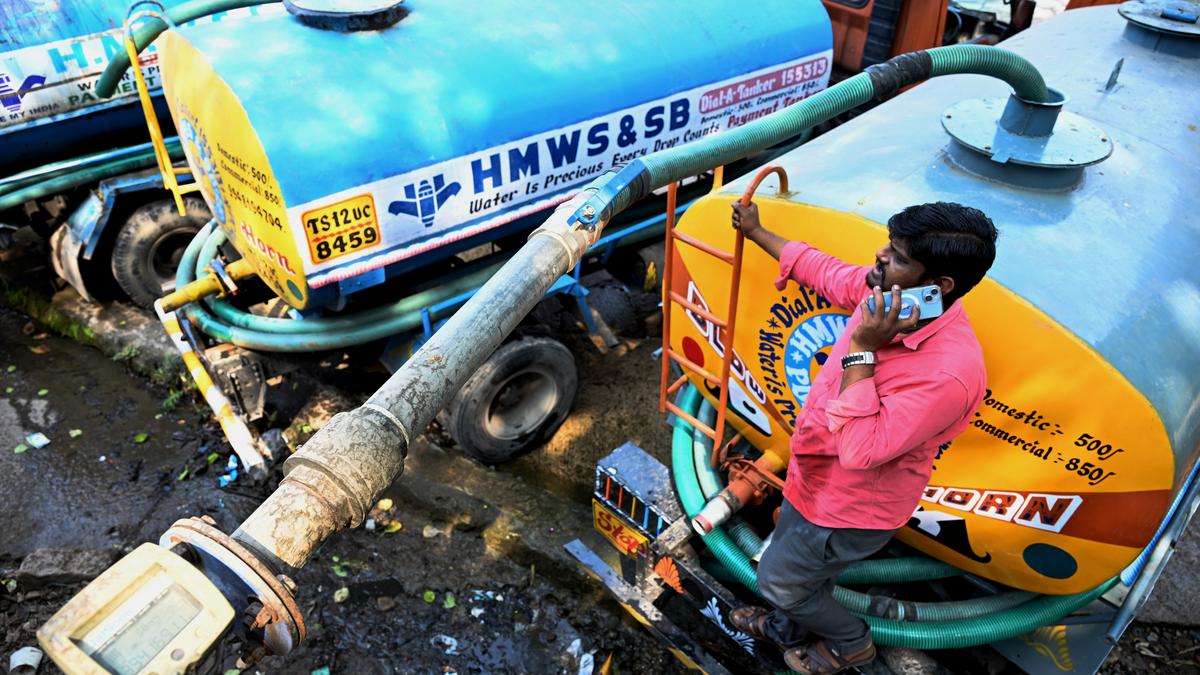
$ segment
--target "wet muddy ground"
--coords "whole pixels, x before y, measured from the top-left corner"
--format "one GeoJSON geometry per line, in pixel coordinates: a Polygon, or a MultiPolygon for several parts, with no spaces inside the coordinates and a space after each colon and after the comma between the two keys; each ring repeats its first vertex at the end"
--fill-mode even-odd
{"type": "MultiPolygon", "coordinates": [[[[308,673],[326,666],[334,673],[525,672],[578,672],[582,657],[600,666],[610,656],[620,672],[673,672],[676,663],[597,589],[576,583],[569,586],[496,553],[485,541],[485,528],[495,519],[484,502],[461,498],[432,510],[423,508],[420,496],[401,489],[393,502],[402,528],[391,534],[362,528],[335,536],[296,577],[309,630],[309,640],[291,656],[262,663],[256,671],[308,673]]],[[[187,396],[164,407],[169,394],[92,349],[56,336],[11,310],[0,309],[0,460],[4,488],[0,514],[0,577],[13,578],[23,558],[45,547],[119,553],[157,536],[177,518],[208,513],[224,531],[232,531],[269,491],[240,479],[222,490],[216,482],[229,453],[207,413],[187,396]],[[35,449],[25,437],[41,432],[51,443],[35,449]],[[215,451],[220,457],[209,466],[206,458],[215,451]]],[[[0,588],[0,655],[35,642],[35,629],[84,584],[80,581],[50,584],[24,579],[10,592],[0,588]]]]}

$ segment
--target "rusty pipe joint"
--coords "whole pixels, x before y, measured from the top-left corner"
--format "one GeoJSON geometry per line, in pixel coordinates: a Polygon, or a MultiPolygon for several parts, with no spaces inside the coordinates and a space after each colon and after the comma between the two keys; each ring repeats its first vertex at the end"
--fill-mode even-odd
{"type": "Polygon", "coordinates": [[[337,530],[361,525],[377,496],[402,473],[410,434],[395,417],[383,409],[368,404],[351,411],[337,414],[284,464],[285,477],[277,489],[233,534],[233,538],[249,547],[281,569],[301,567],[320,544],[337,530]]]}
{"type": "Polygon", "coordinates": [[[727,463],[729,482],[713,499],[709,501],[691,521],[694,530],[702,536],[707,534],[728,520],[732,515],[745,506],[761,503],[768,495],[777,490],[782,491],[783,483],[775,474],[777,461],[769,453],[752,462],[741,457],[727,463]]]}
{"type": "Polygon", "coordinates": [[[708,502],[698,514],[691,521],[694,530],[703,537],[725,522],[736,512],[746,505],[761,500],[762,496],[756,485],[750,479],[744,479],[739,476],[730,482],[718,495],[708,502]]]}

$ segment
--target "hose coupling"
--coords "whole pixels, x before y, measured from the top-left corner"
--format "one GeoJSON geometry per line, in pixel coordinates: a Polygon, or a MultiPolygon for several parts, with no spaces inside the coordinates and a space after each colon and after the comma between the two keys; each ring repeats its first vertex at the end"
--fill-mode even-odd
{"type": "Polygon", "coordinates": [[[728,520],[741,505],[733,502],[737,498],[726,488],[706,504],[703,508],[691,521],[692,527],[699,535],[704,536],[708,534],[728,520]]]}

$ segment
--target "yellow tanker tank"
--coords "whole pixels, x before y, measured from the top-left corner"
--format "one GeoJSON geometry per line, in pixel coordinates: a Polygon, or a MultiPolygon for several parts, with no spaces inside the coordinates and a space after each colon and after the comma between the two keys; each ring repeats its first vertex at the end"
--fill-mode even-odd
{"type": "MultiPolygon", "coordinates": [[[[756,198],[764,224],[787,238],[804,240],[853,264],[870,265],[887,239],[886,220],[908,204],[949,200],[982,208],[1001,229],[997,262],[986,279],[962,301],[984,349],[988,375],[987,396],[967,431],[942,449],[919,507],[898,537],[914,547],[974,573],[1019,588],[1056,595],[1090,590],[1124,570],[1152,539],[1195,461],[1200,393],[1200,358],[1196,343],[1200,278],[1178,252],[1200,250],[1200,233],[1181,218],[1196,211],[1198,141],[1177,122],[1200,108],[1200,98],[1172,58],[1119,37],[1087,62],[1114,62],[1134,49],[1144,67],[1123,89],[1105,89],[1108,71],[1080,68],[1061,51],[1082,48],[1086,35],[1113,34],[1122,19],[1110,7],[1074,12],[1004,43],[1042,68],[1049,84],[1062,86],[1083,123],[1094,124],[1112,138],[1112,157],[1094,167],[1069,166],[1052,176],[1009,175],[973,164],[959,141],[951,140],[948,106],[975,96],[1004,96],[1003,86],[980,76],[954,76],[931,81],[782,158],[793,192],[780,195],[769,179],[756,198]],[[1143,88],[1178,92],[1178,97],[1151,97],[1143,88]]],[[[729,405],[731,423],[757,447],[787,463],[793,420],[851,312],[792,282],[781,292],[773,288],[779,264],[756,246],[746,243],[737,316],[729,405]]],[[[731,273],[729,265],[689,246],[677,246],[670,288],[720,317],[726,316],[731,273]]],[[[678,230],[729,252],[735,246],[729,207],[746,186],[741,180],[699,201],[688,210],[678,230]]],[[[672,347],[695,362],[717,371],[729,337],[699,315],[675,310],[670,325],[672,347]]],[[[693,381],[715,403],[715,389],[694,376],[693,381]]]]}

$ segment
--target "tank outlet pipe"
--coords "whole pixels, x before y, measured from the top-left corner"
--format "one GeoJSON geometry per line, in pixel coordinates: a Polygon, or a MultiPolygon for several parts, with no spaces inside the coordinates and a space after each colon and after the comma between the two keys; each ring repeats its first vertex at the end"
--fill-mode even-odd
{"type": "Polygon", "coordinates": [[[198,301],[209,296],[236,292],[236,282],[258,274],[249,258],[242,258],[223,266],[216,259],[209,263],[209,274],[190,282],[157,301],[156,306],[161,306],[161,310],[166,313],[172,312],[190,303],[198,301]]]}
{"type": "Polygon", "coordinates": [[[398,370],[359,408],[338,414],[284,463],[285,476],[277,490],[234,531],[233,539],[255,551],[280,572],[303,565],[319,545],[338,530],[360,524],[379,495],[401,474],[412,436],[421,432],[450,397],[499,345],[558,279],[575,267],[586,250],[596,242],[607,220],[595,219],[586,224],[571,218],[596,193],[597,185],[611,178],[610,171],[559,207],[529,238],[528,242],[398,370]]]}
{"type": "MultiPolygon", "coordinates": [[[[735,474],[724,488],[703,507],[691,520],[692,528],[701,536],[707,535],[715,528],[722,525],[744,506],[760,502],[766,497],[768,487],[759,480],[755,480],[754,474],[734,467],[729,470],[735,474]]],[[[775,473],[782,468],[771,455],[765,455],[754,462],[759,474],[775,473]]]]}

